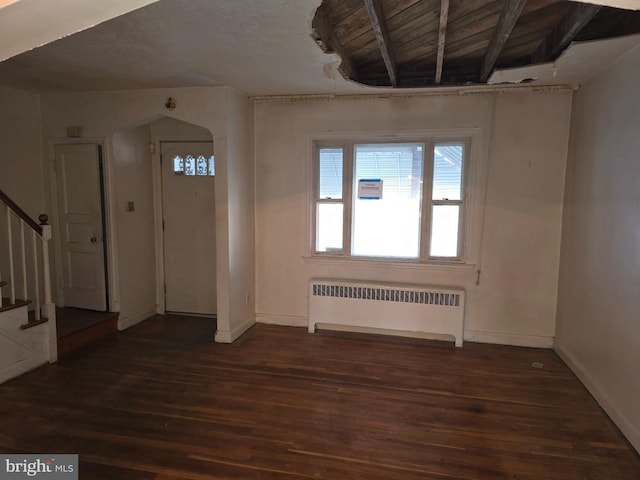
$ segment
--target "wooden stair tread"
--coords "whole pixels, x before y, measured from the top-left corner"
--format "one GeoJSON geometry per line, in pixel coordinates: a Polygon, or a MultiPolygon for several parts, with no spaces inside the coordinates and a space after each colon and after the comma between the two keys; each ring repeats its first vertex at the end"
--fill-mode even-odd
{"type": "Polygon", "coordinates": [[[10,299],[8,298],[3,298],[2,301],[2,307],[0,307],[0,312],[6,311],[18,308],[29,305],[31,302],[32,304],[31,300],[28,300],[16,299],[14,304],[10,304],[10,299]]]}
{"type": "Polygon", "coordinates": [[[48,318],[42,318],[38,320],[32,319],[30,318],[28,322],[28,323],[21,325],[21,329],[23,330],[37,326],[42,324],[48,322],[48,318]]]}

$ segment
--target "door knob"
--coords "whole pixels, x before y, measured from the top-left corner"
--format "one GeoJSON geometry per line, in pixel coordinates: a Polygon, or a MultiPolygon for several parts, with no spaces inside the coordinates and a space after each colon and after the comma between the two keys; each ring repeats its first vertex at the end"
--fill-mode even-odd
{"type": "Polygon", "coordinates": [[[93,236],[95,237],[93,237],[90,239],[91,243],[96,243],[97,241],[97,237],[93,236]]]}

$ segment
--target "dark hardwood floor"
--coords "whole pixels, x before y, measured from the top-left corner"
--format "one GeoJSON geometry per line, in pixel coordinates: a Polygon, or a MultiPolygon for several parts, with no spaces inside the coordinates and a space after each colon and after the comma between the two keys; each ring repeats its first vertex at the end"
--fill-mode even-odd
{"type": "Polygon", "coordinates": [[[192,479],[330,479],[403,480],[426,479],[637,480],[640,476],[640,459],[562,361],[552,351],[466,343],[462,350],[434,342],[328,333],[310,334],[300,328],[257,325],[233,345],[213,344],[214,320],[200,318],[169,316],[154,318],[0,386],[0,453],[79,453],[81,479],[192,479]],[[543,362],[543,368],[532,368],[533,362],[543,362]]]}

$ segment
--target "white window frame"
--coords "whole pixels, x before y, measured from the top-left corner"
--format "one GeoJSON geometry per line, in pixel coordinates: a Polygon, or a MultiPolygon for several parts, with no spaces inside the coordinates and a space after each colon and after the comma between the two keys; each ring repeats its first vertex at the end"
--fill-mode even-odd
{"type": "Polygon", "coordinates": [[[473,133],[467,131],[444,134],[425,133],[421,135],[363,136],[358,135],[336,138],[312,139],[311,203],[310,214],[311,224],[310,235],[311,257],[318,259],[335,259],[363,261],[387,262],[452,265],[467,264],[474,259],[469,258],[470,249],[468,243],[469,229],[473,198],[470,178],[472,173],[473,154],[472,149],[475,142],[473,133]],[[420,245],[418,258],[378,257],[351,255],[352,247],[353,209],[355,197],[353,182],[354,168],[354,154],[355,146],[361,144],[392,144],[394,143],[421,143],[425,145],[423,164],[423,185],[421,203],[420,245]],[[462,200],[432,200],[434,164],[434,149],[437,144],[455,143],[464,145],[464,163],[461,190],[462,200]],[[433,205],[460,205],[460,214],[458,240],[458,257],[440,257],[430,256],[429,247],[431,239],[431,215],[433,205]],[[317,251],[317,205],[324,203],[341,203],[343,207],[343,238],[342,251],[317,251]],[[319,194],[319,151],[324,148],[341,148],[343,152],[343,186],[342,199],[320,199],[319,194]]]}

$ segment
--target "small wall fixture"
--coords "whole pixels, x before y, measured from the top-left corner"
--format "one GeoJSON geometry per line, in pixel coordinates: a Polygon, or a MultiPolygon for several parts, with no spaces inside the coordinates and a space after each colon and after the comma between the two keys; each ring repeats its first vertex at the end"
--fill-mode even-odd
{"type": "Polygon", "coordinates": [[[79,138],[83,136],[83,127],[81,126],[67,126],[66,129],[67,137],[74,138],[79,138]]]}
{"type": "Polygon", "coordinates": [[[169,97],[165,102],[165,108],[168,110],[174,110],[176,107],[176,100],[171,97],[169,97]]]}

